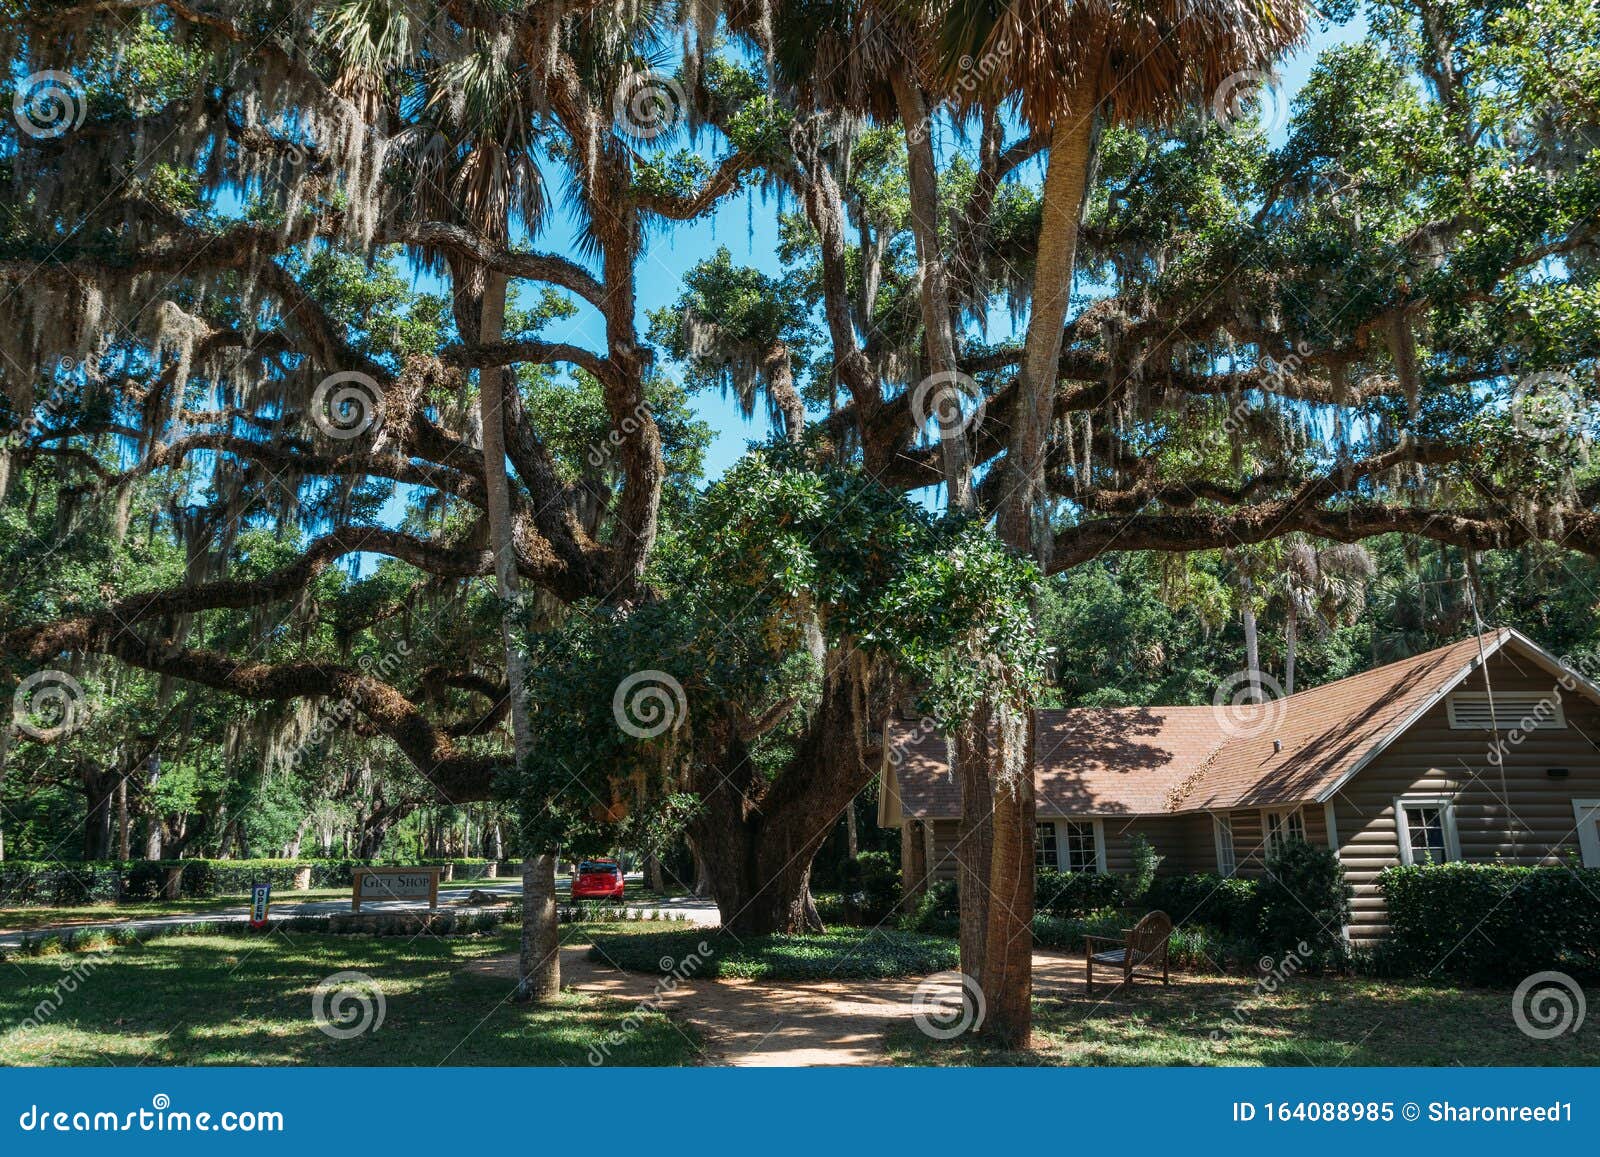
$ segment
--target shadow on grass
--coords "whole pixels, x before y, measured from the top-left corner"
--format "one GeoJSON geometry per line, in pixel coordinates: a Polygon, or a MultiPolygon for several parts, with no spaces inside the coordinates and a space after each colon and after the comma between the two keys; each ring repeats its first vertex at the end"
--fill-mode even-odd
{"type": "Polygon", "coordinates": [[[32,1016],[38,1027],[12,1028],[0,1036],[0,1062],[7,1065],[212,1064],[317,1065],[589,1065],[591,1049],[616,1032],[621,1039],[608,1050],[611,1064],[648,1065],[695,1063],[699,1044],[664,1017],[569,993],[540,1008],[513,1003],[511,981],[462,971],[464,964],[513,949],[512,937],[383,939],[281,933],[268,936],[214,935],[165,939],[112,951],[68,987],[64,982],[78,956],[12,960],[0,985],[0,1025],[16,1026],[32,1016]],[[317,1027],[312,997],[321,981],[343,970],[367,975],[344,1003],[324,1002],[329,1016],[374,1017],[381,1004],[382,1022],[350,1039],[336,1039],[317,1027]],[[60,1005],[42,1017],[36,1015],[42,1001],[60,1005]]]}
{"type": "Polygon", "coordinates": [[[1035,999],[1035,1047],[1029,1052],[1000,1051],[968,1038],[946,1043],[930,1040],[911,1026],[894,1028],[887,1039],[891,1058],[902,1064],[967,1065],[1041,1064],[1083,1066],[1166,1065],[1286,1066],[1326,1065],[1387,1066],[1600,1065],[1600,1033],[1581,1031],[1548,1040],[1534,1040],[1519,1030],[1512,1016],[1512,992],[1459,987],[1444,983],[1294,977],[1275,993],[1260,993],[1249,979],[1184,977],[1168,989],[1152,983],[1087,997],[1080,984],[1035,999]]]}

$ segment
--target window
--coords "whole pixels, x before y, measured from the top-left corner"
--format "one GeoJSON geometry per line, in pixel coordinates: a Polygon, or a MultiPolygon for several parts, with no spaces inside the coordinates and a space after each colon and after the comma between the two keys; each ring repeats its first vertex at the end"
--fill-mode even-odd
{"type": "Polygon", "coordinates": [[[1237,866],[1233,835],[1230,816],[1222,815],[1213,815],[1213,827],[1217,869],[1219,874],[1225,878],[1234,876],[1237,866]]]}
{"type": "Polygon", "coordinates": [[[1600,799],[1573,799],[1572,803],[1582,863],[1584,867],[1600,868],[1600,799]]]}
{"type": "Polygon", "coordinates": [[[1093,821],[1068,821],[1063,824],[1065,851],[1063,863],[1064,869],[1071,872],[1097,872],[1101,870],[1097,824],[1093,821]]]}
{"type": "Polygon", "coordinates": [[[1036,823],[1035,856],[1036,870],[1046,869],[1059,870],[1059,864],[1056,823],[1051,822],[1036,823]]]}
{"type": "Polygon", "coordinates": [[[1268,812],[1264,814],[1264,828],[1266,835],[1267,852],[1271,853],[1290,840],[1307,841],[1307,836],[1303,813],[1297,808],[1285,811],[1268,812]]]}
{"type": "Polygon", "coordinates": [[[1525,732],[1548,729],[1565,729],[1566,723],[1559,694],[1554,690],[1548,694],[1533,692],[1496,692],[1492,698],[1487,692],[1455,692],[1446,700],[1450,728],[1461,730],[1520,730],[1525,732]]]}
{"type": "Polygon", "coordinates": [[[1442,863],[1460,859],[1453,804],[1450,799],[1442,797],[1402,797],[1395,801],[1396,824],[1402,864],[1442,863]]]}

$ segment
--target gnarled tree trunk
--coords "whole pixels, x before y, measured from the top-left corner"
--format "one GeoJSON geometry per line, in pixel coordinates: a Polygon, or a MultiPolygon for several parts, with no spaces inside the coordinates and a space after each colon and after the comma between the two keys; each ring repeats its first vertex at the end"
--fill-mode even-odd
{"type": "Polygon", "coordinates": [[[751,758],[747,742],[731,719],[705,727],[693,783],[704,809],[690,825],[690,843],[702,865],[725,927],[738,934],[788,933],[821,930],[822,924],[809,890],[812,861],[843,812],[874,775],[876,703],[888,698],[874,694],[871,675],[854,651],[828,651],[822,695],[810,728],[789,762],[775,777],[768,778],[751,758]]]}

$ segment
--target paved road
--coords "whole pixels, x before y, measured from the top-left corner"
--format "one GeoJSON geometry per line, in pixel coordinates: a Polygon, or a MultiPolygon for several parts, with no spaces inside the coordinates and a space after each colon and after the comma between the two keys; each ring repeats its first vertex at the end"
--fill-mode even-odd
{"type": "MultiPolygon", "coordinates": [[[[26,937],[89,929],[131,928],[141,932],[176,925],[203,923],[246,923],[251,915],[248,902],[236,906],[210,911],[87,923],[76,923],[17,932],[0,933],[0,950],[17,947],[26,937]]],[[[662,900],[654,903],[631,901],[625,907],[662,915],[681,913],[692,923],[713,926],[720,923],[719,911],[711,901],[690,898],[662,900]]],[[[521,896],[521,881],[499,882],[485,880],[473,886],[440,888],[440,907],[474,912],[483,909],[466,905],[465,900],[475,888],[483,893],[514,898],[521,896]]],[[[271,910],[275,919],[297,916],[329,915],[350,912],[349,898],[296,901],[274,897],[271,910]]],[[[363,901],[362,912],[421,910],[421,905],[407,900],[375,901],[363,901]]],[[[570,888],[570,882],[563,879],[557,885],[566,884],[563,893],[570,888]]]]}

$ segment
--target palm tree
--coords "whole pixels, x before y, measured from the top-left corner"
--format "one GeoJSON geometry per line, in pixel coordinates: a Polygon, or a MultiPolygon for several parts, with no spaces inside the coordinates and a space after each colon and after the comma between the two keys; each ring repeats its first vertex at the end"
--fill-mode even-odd
{"type": "Polygon", "coordinates": [[[1282,571],[1275,584],[1277,593],[1284,603],[1285,693],[1294,693],[1296,657],[1301,620],[1313,621],[1321,633],[1338,624],[1352,622],[1365,609],[1367,584],[1376,576],[1377,568],[1371,553],[1361,544],[1335,544],[1319,550],[1302,537],[1298,536],[1287,544],[1282,571]]]}
{"type": "Polygon", "coordinates": [[[1000,515],[1001,534],[1018,550],[1048,549],[1047,536],[1033,543],[1032,524],[1043,487],[1045,445],[1053,417],[1053,397],[1074,270],[1080,221],[1098,122],[1170,121],[1195,100],[1217,92],[1231,77],[1265,68],[1304,33],[1304,8],[1300,0],[1237,0],[1221,3],[1173,0],[942,0],[936,9],[938,66],[947,94],[958,103],[992,107],[1015,97],[1027,122],[1051,135],[1030,314],[1014,405],[1008,463],[1010,476],[1000,515]]]}
{"type": "MultiPolygon", "coordinates": [[[[462,224],[491,249],[505,248],[515,224],[536,232],[546,203],[537,157],[536,110],[527,103],[527,64],[518,59],[510,30],[465,29],[448,56],[429,56],[423,69],[412,67],[423,53],[413,38],[416,27],[405,4],[388,5],[384,0],[352,0],[332,12],[323,30],[322,41],[342,66],[336,86],[363,96],[362,108],[377,109],[379,80],[385,73],[407,77],[414,90],[406,95],[418,110],[416,121],[399,135],[399,145],[412,179],[404,204],[420,220],[462,224]]],[[[514,751],[519,767],[532,752],[526,662],[518,636],[523,624],[504,419],[510,367],[498,366],[479,370],[479,403],[487,519],[499,601],[514,751]]],[[[525,1000],[549,1000],[560,988],[554,854],[526,856],[523,863],[523,919],[517,996],[525,1000]]],[[[456,326],[462,338],[487,346],[502,341],[507,298],[507,277],[425,248],[419,254],[426,266],[450,266],[456,326]]]]}
{"type": "MultiPolygon", "coordinates": [[[[1050,544],[1047,526],[1034,539],[1034,521],[1043,497],[1046,441],[1054,419],[1054,398],[1081,218],[1098,121],[1171,120],[1194,99],[1215,92],[1236,73],[1263,68],[1301,36],[1305,19],[1299,0],[1240,0],[1218,3],[1175,0],[939,0],[934,12],[937,72],[956,107],[994,108],[1015,97],[1026,121],[1051,135],[1029,321],[1015,394],[998,525],[1003,539],[1016,550],[1045,556],[1050,544]]],[[[989,881],[997,901],[989,905],[981,983],[988,1005],[987,1031],[1020,1048],[1031,1040],[1031,890],[1035,812],[1031,774],[993,776],[989,881]]]]}

